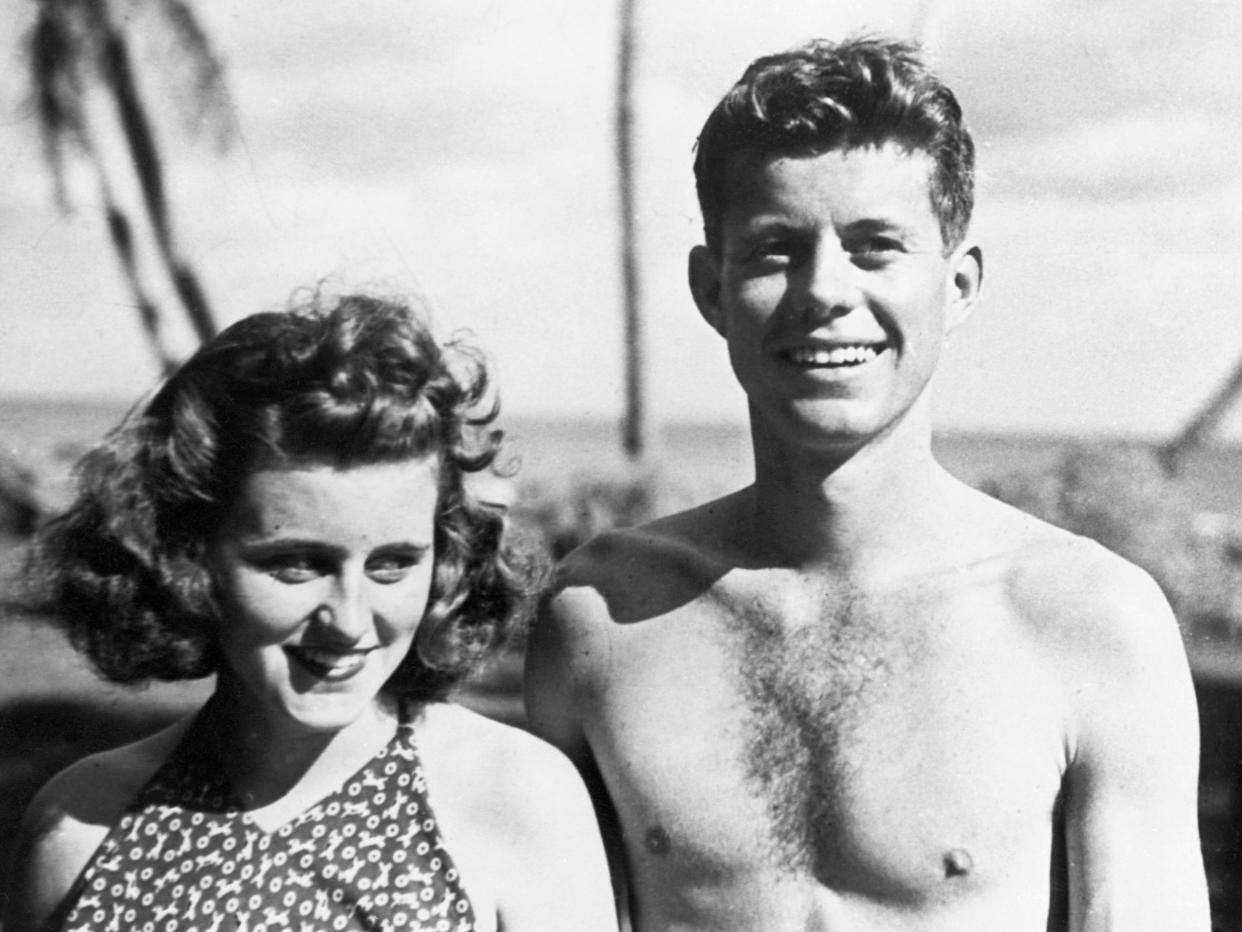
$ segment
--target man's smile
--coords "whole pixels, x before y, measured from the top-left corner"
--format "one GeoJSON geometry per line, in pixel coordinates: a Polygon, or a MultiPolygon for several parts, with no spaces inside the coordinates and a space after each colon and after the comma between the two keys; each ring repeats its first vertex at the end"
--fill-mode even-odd
{"type": "Polygon", "coordinates": [[[873,361],[888,348],[886,343],[873,343],[860,342],[828,345],[800,345],[781,350],[778,355],[785,361],[804,368],[848,368],[858,366],[873,361]]]}

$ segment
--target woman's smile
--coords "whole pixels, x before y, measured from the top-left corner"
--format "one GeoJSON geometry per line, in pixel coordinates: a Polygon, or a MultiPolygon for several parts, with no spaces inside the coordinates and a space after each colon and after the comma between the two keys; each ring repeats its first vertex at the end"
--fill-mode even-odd
{"type": "Polygon", "coordinates": [[[289,645],[284,648],[285,653],[293,663],[313,676],[330,682],[347,680],[363,669],[369,654],[378,648],[341,650],[300,645],[289,645]]]}
{"type": "Polygon", "coordinates": [[[428,602],[434,563],[434,528],[438,497],[438,459],[424,458],[340,469],[313,461],[257,469],[246,478],[227,517],[214,536],[210,551],[222,609],[219,636],[223,659],[220,684],[243,706],[253,706],[274,728],[330,732],[348,726],[372,704],[410,650],[428,602]]]}

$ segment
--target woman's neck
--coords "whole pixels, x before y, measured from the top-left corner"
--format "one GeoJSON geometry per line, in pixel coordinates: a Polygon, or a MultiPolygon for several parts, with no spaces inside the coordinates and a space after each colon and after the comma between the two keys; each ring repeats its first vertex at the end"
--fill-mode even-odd
{"type": "Polygon", "coordinates": [[[301,811],[338,787],[390,741],[399,721],[395,702],[380,696],[352,723],[336,731],[313,731],[296,727],[293,722],[273,724],[268,717],[257,713],[227,687],[227,677],[224,673],[205,712],[207,731],[215,752],[234,792],[247,811],[287,805],[301,811]]]}

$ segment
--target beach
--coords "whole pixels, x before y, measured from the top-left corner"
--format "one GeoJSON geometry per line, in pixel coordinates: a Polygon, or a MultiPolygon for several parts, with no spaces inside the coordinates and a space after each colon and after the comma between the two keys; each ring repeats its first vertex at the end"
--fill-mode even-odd
{"type": "MultiPolygon", "coordinates": [[[[145,735],[196,708],[210,693],[211,681],[153,684],[135,689],[103,683],[67,643],[52,621],[19,609],[23,537],[0,536],[0,860],[4,864],[23,805],[52,773],[83,755],[145,735]]],[[[658,511],[687,506],[745,484],[750,470],[747,433],[741,424],[664,424],[643,467],[628,464],[619,449],[619,428],[609,421],[559,421],[517,418],[505,423],[509,439],[506,463],[517,472],[515,520],[532,520],[540,503],[556,502],[571,513],[590,497],[592,483],[633,481],[663,490],[659,501],[646,504],[658,511]]],[[[1242,797],[1242,652],[1238,642],[1186,638],[1199,696],[1204,749],[1200,801],[1204,853],[1212,873],[1219,930],[1242,929],[1242,906],[1231,892],[1242,847],[1239,812],[1242,797]]],[[[37,493],[48,502],[65,502],[69,491],[69,464],[120,418],[123,405],[11,401],[0,406],[0,451],[29,470],[37,493]]],[[[937,455],[952,472],[974,485],[1005,476],[1045,472],[1076,450],[1142,451],[1148,446],[1133,439],[1091,443],[1079,438],[948,436],[937,439],[937,455]]],[[[1189,460],[1180,485],[1198,514],[1226,523],[1242,517],[1242,451],[1229,447],[1205,450],[1189,460]]],[[[458,699],[476,710],[511,724],[522,725],[520,650],[508,652],[466,687],[458,699]]]]}

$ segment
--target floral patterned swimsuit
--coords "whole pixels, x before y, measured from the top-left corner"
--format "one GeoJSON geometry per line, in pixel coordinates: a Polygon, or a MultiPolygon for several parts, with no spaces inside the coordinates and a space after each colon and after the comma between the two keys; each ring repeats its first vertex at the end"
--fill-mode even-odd
{"type": "Polygon", "coordinates": [[[401,930],[405,932],[474,932],[474,913],[439,833],[407,714],[404,710],[395,737],[339,789],[273,833],[262,830],[243,812],[212,750],[201,712],[168,761],[160,768],[100,846],[70,894],[67,917],[60,927],[68,932],[255,932],[343,930],[401,930]]]}

